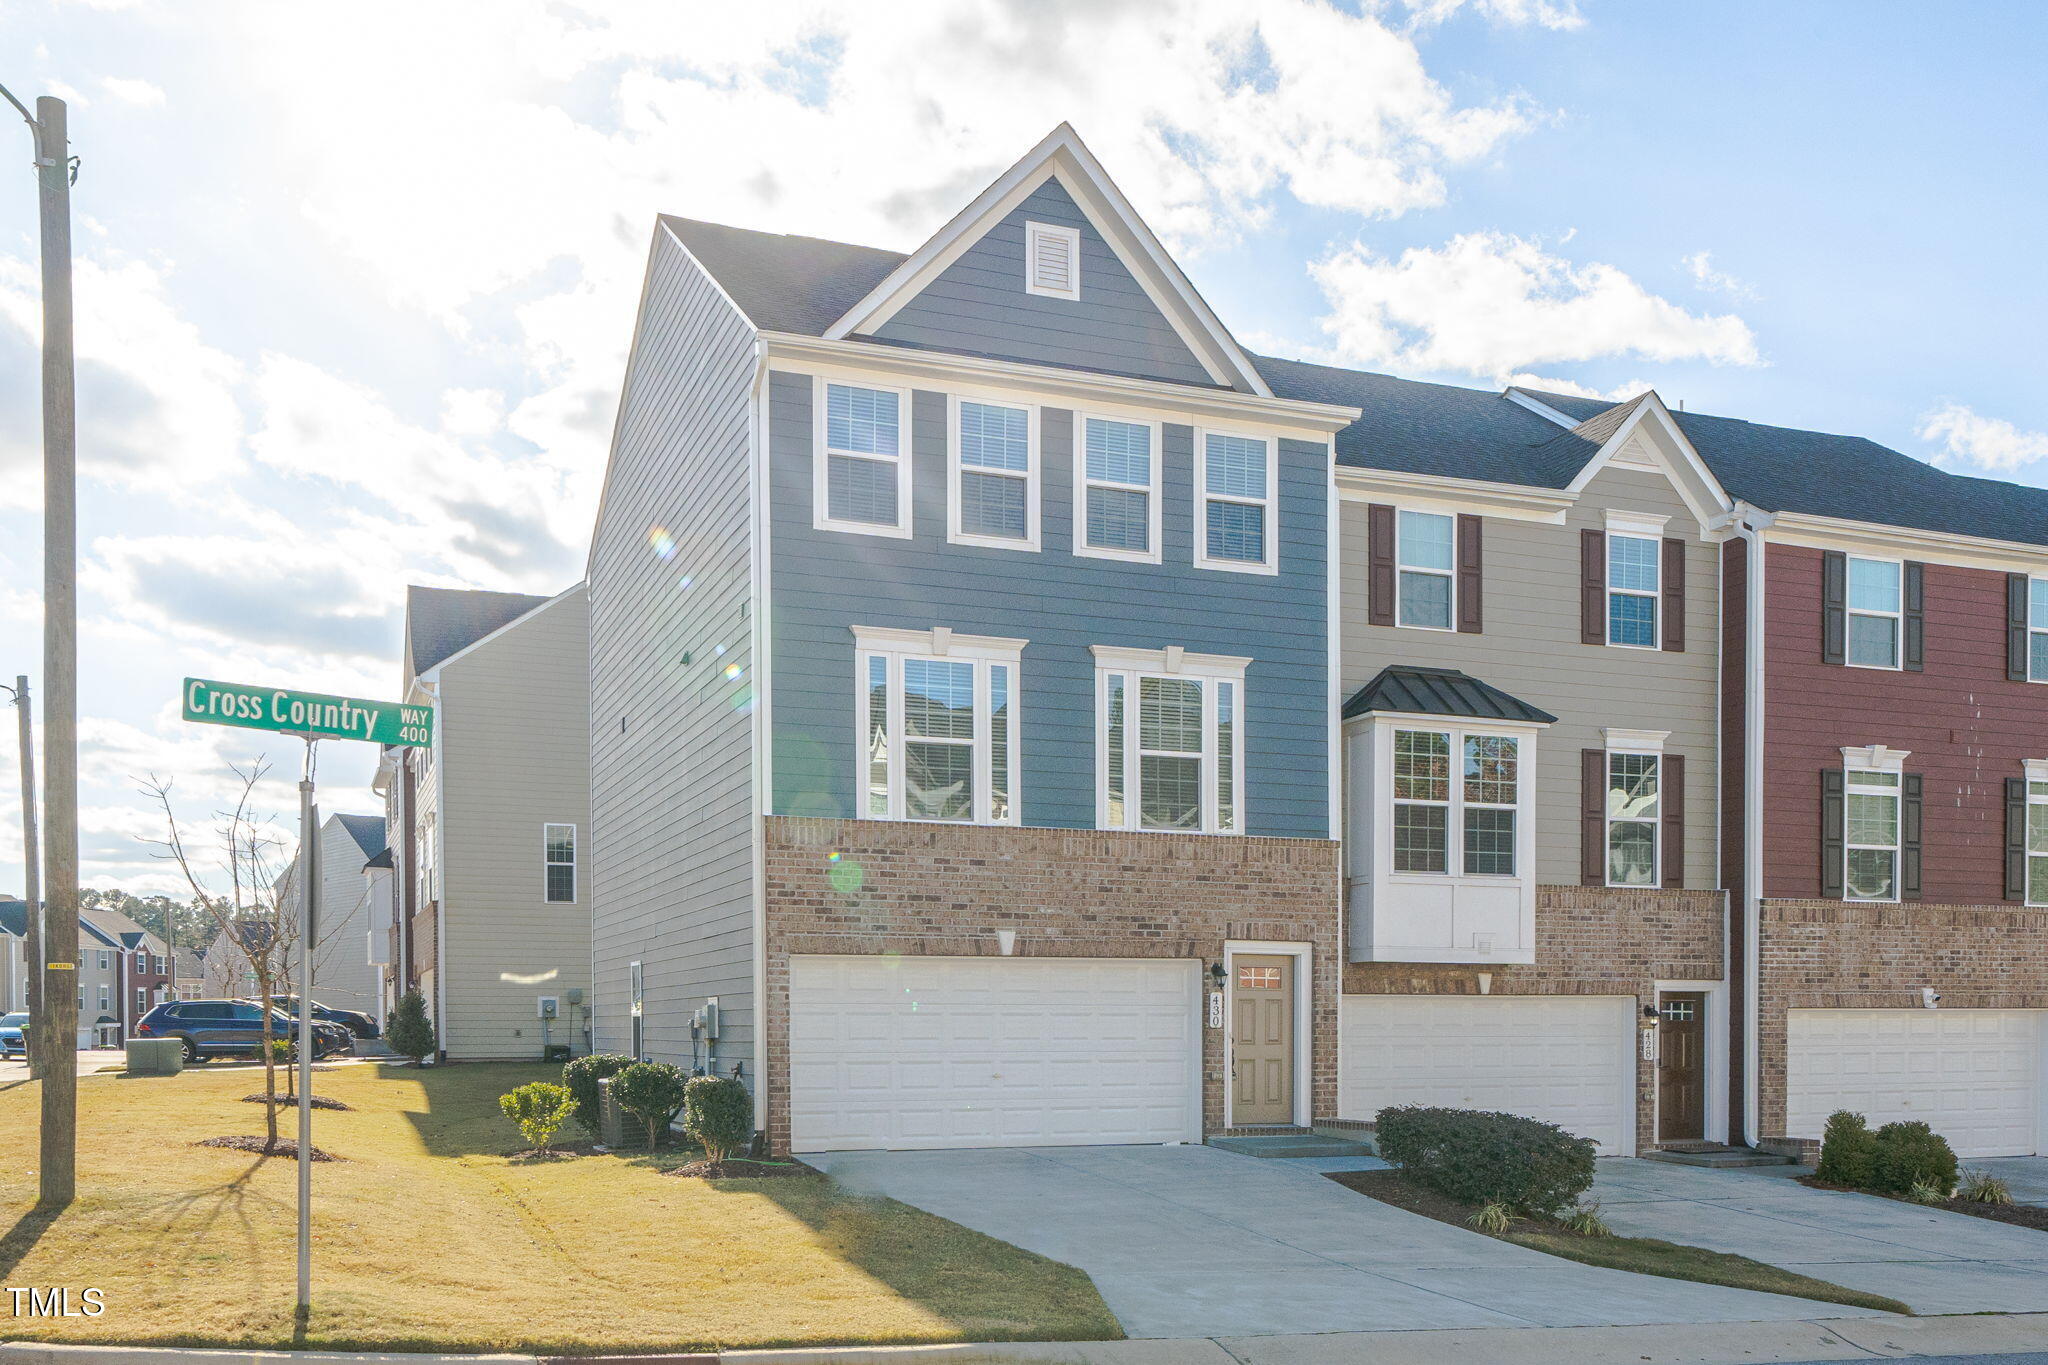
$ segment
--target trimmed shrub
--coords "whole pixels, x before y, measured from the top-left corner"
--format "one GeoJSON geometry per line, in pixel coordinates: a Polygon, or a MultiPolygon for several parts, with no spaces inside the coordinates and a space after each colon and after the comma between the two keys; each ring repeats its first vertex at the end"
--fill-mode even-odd
{"type": "Polygon", "coordinates": [[[1816,1169],[1816,1178],[1822,1181],[1857,1188],[1869,1187],[1873,1176],[1876,1142],[1863,1115],[1841,1109],[1831,1114],[1825,1126],[1821,1150],[1816,1169]]]}
{"type": "Polygon", "coordinates": [[[733,1077],[698,1076],[689,1079],[685,1088],[683,1108],[683,1127],[685,1134],[702,1147],[707,1160],[718,1163],[743,1150],[753,1136],[753,1100],[743,1081],[733,1077]]]}
{"type": "Polygon", "coordinates": [[[1448,1198],[1476,1205],[1503,1204],[1525,1213],[1548,1217],[1575,1203],[1593,1182],[1596,1145],[1549,1123],[1505,1113],[1401,1105],[1382,1110],[1377,1117],[1378,1154],[1401,1169],[1406,1177],[1448,1198]]]}
{"type": "Polygon", "coordinates": [[[575,1101],[567,1087],[546,1082],[532,1082],[502,1096],[499,1102],[502,1110],[515,1124],[530,1147],[547,1153],[555,1135],[575,1110],[575,1101]]]}
{"type": "Polygon", "coordinates": [[[685,1077],[681,1069],[671,1064],[655,1062],[636,1062],[624,1068],[611,1078],[611,1091],[622,1109],[645,1122],[650,1151],[658,1147],[660,1134],[667,1128],[683,1106],[685,1094],[685,1077]]]}
{"type": "Polygon", "coordinates": [[[575,1100],[574,1118],[595,1138],[600,1134],[598,1081],[614,1076],[634,1062],[634,1058],[621,1054],[591,1054],[568,1062],[563,1069],[563,1081],[575,1100]]]}
{"type": "Polygon", "coordinates": [[[398,1000],[386,1028],[386,1040],[394,1052],[412,1058],[416,1066],[438,1049],[435,1031],[427,1015],[426,1003],[420,991],[410,991],[398,1000]]]}
{"type": "Polygon", "coordinates": [[[1876,1150],[1872,1169],[1871,1188],[1894,1194],[1911,1194],[1916,1185],[1932,1186],[1945,1199],[1956,1187],[1959,1163],[1948,1143],[1921,1121],[1903,1121],[1884,1124],[1874,1135],[1876,1150]]]}

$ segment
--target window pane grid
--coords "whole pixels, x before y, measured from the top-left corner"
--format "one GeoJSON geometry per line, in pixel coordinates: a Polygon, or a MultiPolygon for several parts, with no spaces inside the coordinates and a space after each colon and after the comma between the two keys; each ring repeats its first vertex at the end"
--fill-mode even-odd
{"type": "Polygon", "coordinates": [[[898,471],[896,462],[835,454],[828,455],[827,475],[828,514],[833,520],[896,526],[898,520],[898,471]]]}
{"type": "Polygon", "coordinates": [[[1429,731],[1397,731],[1395,737],[1394,764],[1394,792],[1396,800],[1448,801],[1449,737],[1446,733],[1429,731]]]}
{"type": "Polygon", "coordinates": [[[963,465],[977,468],[1023,473],[1029,470],[1029,410],[962,401],[960,405],[960,458],[963,465]]]}
{"type": "Polygon", "coordinates": [[[860,664],[866,692],[860,708],[867,748],[863,759],[864,811],[869,818],[892,819],[1011,822],[1016,811],[1013,707],[1017,688],[1015,665],[992,661],[876,652],[863,653],[860,664]]]}
{"type": "Polygon", "coordinates": [[[828,450],[894,457],[900,453],[899,395],[891,392],[830,383],[827,387],[826,439],[828,450]]]}
{"type": "Polygon", "coordinates": [[[1445,806],[1397,802],[1394,809],[1393,848],[1393,869],[1400,872],[1440,873],[1446,870],[1448,810],[1445,806]]]}
{"type": "Polygon", "coordinates": [[[1206,437],[1205,488],[1209,494],[1262,502],[1267,497],[1267,444],[1260,439],[1211,434],[1206,437]]]}
{"type": "Polygon", "coordinates": [[[1897,562],[1850,557],[1847,564],[1847,621],[1846,662],[1856,666],[1895,668],[1899,666],[1898,648],[1901,630],[1902,590],[1902,566],[1897,562]]]}
{"type": "Polygon", "coordinates": [[[1149,493],[1113,487],[1091,486],[1086,491],[1086,544],[1092,548],[1147,552],[1150,547],[1150,518],[1149,493]]]}
{"type": "Polygon", "coordinates": [[[1029,538],[1028,509],[1028,479],[962,469],[959,475],[959,525],[961,533],[990,537],[1024,540],[1029,538]]]}
{"type": "Polygon", "coordinates": [[[1103,780],[1101,812],[1104,827],[1237,833],[1243,817],[1242,684],[1234,679],[1104,670],[1100,674],[1103,780]]]}
{"type": "Polygon", "coordinates": [[[1207,503],[1206,532],[1206,555],[1212,559],[1262,564],[1266,558],[1265,506],[1212,500],[1207,503]]]}
{"type": "Polygon", "coordinates": [[[1512,809],[1473,807],[1466,810],[1464,817],[1464,869],[1467,875],[1513,875],[1515,870],[1516,812],[1512,809]]]}
{"type": "Polygon", "coordinates": [[[1088,418],[1086,424],[1086,476],[1091,481],[1147,488],[1151,487],[1151,428],[1143,424],[1118,422],[1099,418],[1088,418]]]}

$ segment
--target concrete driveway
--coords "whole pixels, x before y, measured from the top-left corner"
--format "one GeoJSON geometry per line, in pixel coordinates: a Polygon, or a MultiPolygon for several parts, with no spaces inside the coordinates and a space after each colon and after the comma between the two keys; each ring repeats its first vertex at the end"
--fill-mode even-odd
{"type": "Polygon", "coordinates": [[[2048,1207],[2048,1157],[2028,1156],[1990,1159],[1981,1158],[1964,1161],[1963,1166],[1966,1171],[1983,1170],[2005,1181],[2016,1202],[2048,1207]]]}
{"type": "Polygon", "coordinates": [[[813,1154],[804,1158],[855,1191],[883,1194],[1086,1271],[1131,1337],[1224,1337],[1401,1329],[1791,1320],[1859,1315],[1858,1309],[1582,1266],[1393,1208],[1326,1181],[1321,1171],[1378,1167],[1377,1161],[1259,1159],[1199,1146],[1132,1146],[813,1154]]]}
{"type": "Polygon", "coordinates": [[[1921,1314],[2048,1311],[2048,1233],[1862,1194],[1814,1190],[1790,1178],[1803,1172],[1790,1167],[1712,1170],[1627,1159],[1600,1161],[1594,1189],[1610,1227],[1625,1235],[1657,1237],[1742,1255],[1831,1282],[1899,1299],[1921,1314]]]}

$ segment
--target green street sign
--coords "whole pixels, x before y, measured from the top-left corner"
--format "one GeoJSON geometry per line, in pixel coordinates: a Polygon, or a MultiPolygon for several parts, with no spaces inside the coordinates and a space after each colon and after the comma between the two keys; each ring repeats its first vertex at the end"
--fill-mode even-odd
{"type": "Polygon", "coordinates": [[[183,684],[183,718],[188,721],[267,730],[306,736],[368,741],[386,745],[426,746],[431,743],[433,715],[431,708],[189,678],[183,684]]]}

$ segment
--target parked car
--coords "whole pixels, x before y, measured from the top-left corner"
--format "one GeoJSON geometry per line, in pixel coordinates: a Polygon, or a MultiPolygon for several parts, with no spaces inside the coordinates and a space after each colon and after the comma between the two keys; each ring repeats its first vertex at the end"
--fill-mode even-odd
{"type": "MultiPolygon", "coordinates": [[[[317,1020],[338,1024],[348,1029],[355,1038],[367,1040],[379,1038],[380,1034],[379,1024],[368,1014],[358,1011],[330,1008],[315,1000],[312,1004],[313,1017],[317,1020]]],[[[287,995],[272,996],[272,1003],[296,1020],[298,1010],[298,997],[287,995]]]]}
{"type": "Polygon", "coordinates": [[[24,1032],[29,1016],[24,1012],[16,1012],[0,1016],[0,1059],[13,1057],[26,1058],[26,1049],[24,1032]]]}
{"type": "MultiPolygon", "coordinates": [[[[261,1056],[263,1007],[257,1000],[218,1000],[168,1001],[150,1010],[135,1027],[136,1038],[176,1038],[184,1043],[187,1063],[199,1064],[217,1056],[261,1056]]],[[[315,1023],[315,1060],[353,1049],[353,1035],[342,1025],[320,1021],[315,1023]]],[[[271,1009],[273,1038],[292,1039],[294,1022],[280,1010],[271,1009]]]]}

